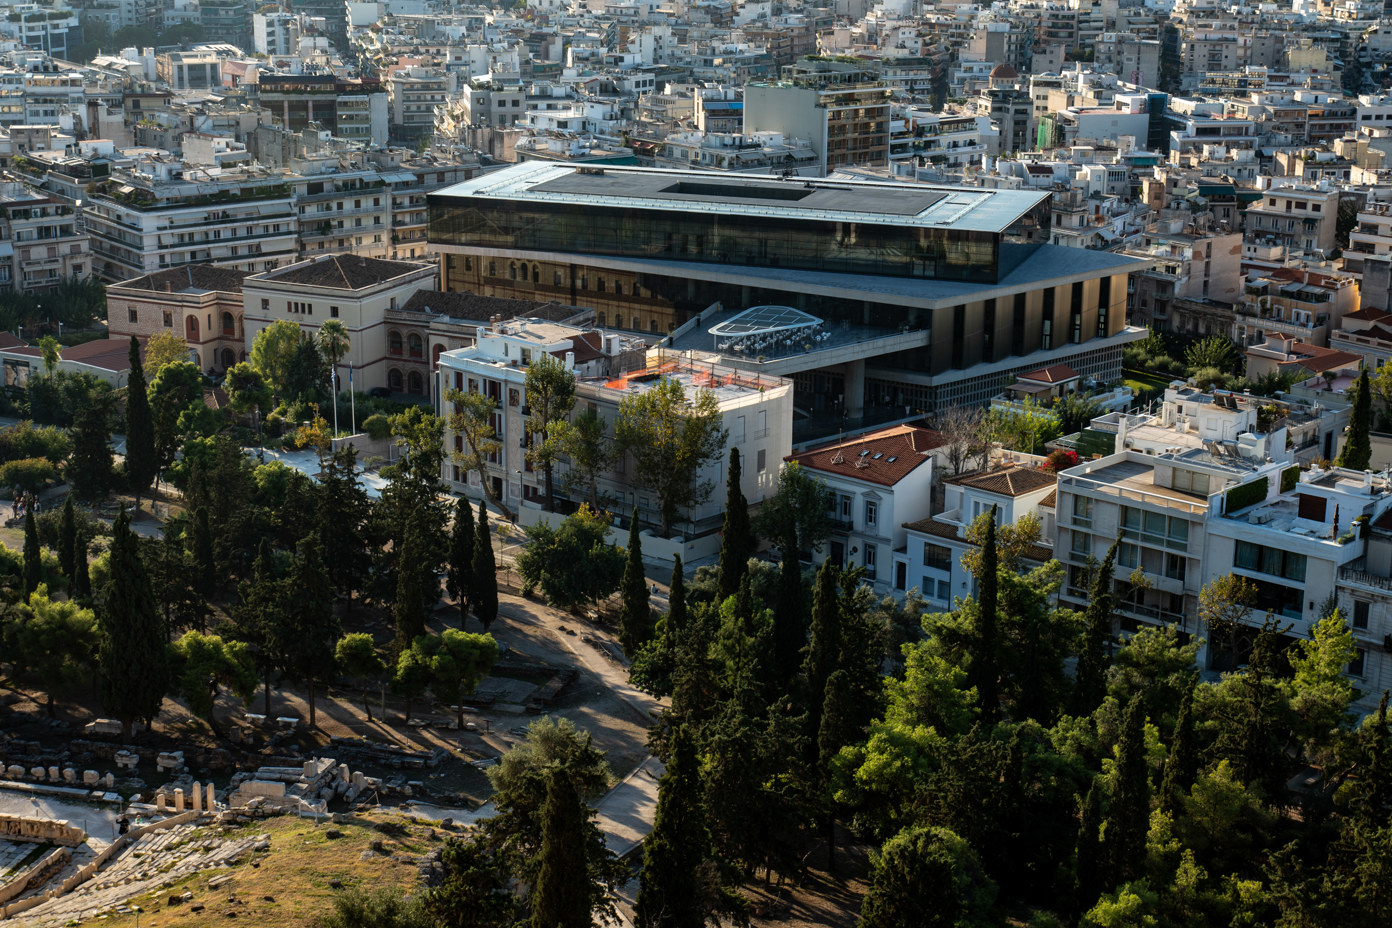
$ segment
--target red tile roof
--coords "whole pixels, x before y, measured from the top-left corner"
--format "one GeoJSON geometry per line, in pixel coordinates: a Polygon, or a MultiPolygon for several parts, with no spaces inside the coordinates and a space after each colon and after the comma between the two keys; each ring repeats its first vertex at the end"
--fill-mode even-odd
{"type": "Polygon", "coordinates": [[[1016,497],[1057,484],[1057,474],[1028,467],[1013,465],[1008,465],[991,470],[950,478],[948,482],[1004,496],[1016,497]]]}
{"type": "Polygon", "coordinates": [[[1377,322],[1389,319],[1392,319],[1392,313],[1383,310],[1370,307],[1365,308],[1345,314],[1344,319],[1363,320],[1377,322]]]}
{"type": "Polygon", "coordinates": [[[827,474],[836,474],[891,487],[926,461],[928,452],[948,442],[940,432],[912,425],[899,425],[861,436],[821,446],[786,457],[803,467],[827,474]]]}
{"type": "Polygon", "coordinates": [[[1076,371],[1067,365],[1060,363],[1041,369],[1017,375],[1017,379],[1050,384],[1064,383],[1070,380],[1079,379],[1081,375],[1076,371]]]}

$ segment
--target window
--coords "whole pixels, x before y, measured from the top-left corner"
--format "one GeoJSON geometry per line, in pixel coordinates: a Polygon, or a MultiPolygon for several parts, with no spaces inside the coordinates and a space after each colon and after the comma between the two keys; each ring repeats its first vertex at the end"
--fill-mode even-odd
{"type": "Polygon", "coordinates": [[[766,470],[766,449],[759,449],[757,453],[757,458],[756,473],[764,473],[766,470]]]}
{"type": "Polygon", "coordinates": [[[424,392],[422,375],[419,372],[413,371],[409,374],[407,382],[408,386],[408,392],[414,394],[420,394],[424,392]]]}
{"type": "Polygon", "coordinates": [[[864,564],[868,577],[874,578],[876,574],[877,550],[877,546],[873,545],[867,545],[865,549],[864,558],[864,564]]]}
{"type": "Polygon", "coordinates": [[[1355,629],[1367,629],[1370,609],[1370,605],[1369,601],[1354,600],[1354,606],[1352,627],[1355,629]]]}
{"type": "Polygon", "coordinates": [[[388,373],[388,386],[391,391],[396,392],[402,392],[403,378],[400,370],[393,368],[388,373]]]}
{"type": "Polygon", "coordinates": [[[732,436],[732,441],[736,444],[742,444],[746,439],[746,417],[742,415],[736,417],[735,426],[732,436]]]}
{"type": "Polygon", "coordinates": [[[418,358],[423,356],[423,340],[419,334],[413,333],[408,338],[409,353],[411,357],[418,358]]]}
{"type": "Polygon", "coordinates": [[[1134,569],[1140,567],[1140,548],[1135,544],[1127,542],[1122,542],[1118,548],[1117,562],[1123,567],[1134,569]]]}
{"type": "Polygon", "coordinates": [[[1306,556],[1279,548],[1265,546],[1246,541],[1238,540],[1235,546],[1233,565],[1242,569],[1301,582],[1304,582],[1306,575],[1306,556]]]}
{"type": "Polygon", "coordinates": [[[261,301],[261,308],[263,312],[268,312],[270,308],[270,300],[264,297],[261,301]]]}
{"type": "Polygon", "coordinates": [[[843,494],[840,498],[840,510],[842,519],[847,520],[851,519],[851,505],[852,501],[850,496],[843,494]]]}
{"type": "Polygon", "coordinates": [[[941,601],[951,601],[951,592],[950,581],[939,580],[936,582],[937,594],[937,599],[941,601]]]}
{"type": "Polygon", "coordinates": [[[1150,512],[1131,507],[1123,507],[1122,534],[1124,538],[1137,539],[1147,544],[1165,547],[1180,551],[1186,551],[1189,523],[1184,519],[1177,517],[1168,517],[1161,513],[1150,512]]]}
{"type": "Polygon", "coordinates": [[[556,286],[561,286],[563,282],[562,273],[559,269],[553,270],[553,284],[556,286]]]}
{"type": "Polygon", "coordinates": [[[932,544],[925,544],[923,554],[923,567],[947,573],[951,573],[952,551],[948,547],[932,544]]]}
{"type": "Polygon", "coordinates": [[[866,501],[865,506],[865,523],[867,527],[873,527],[877,525],[878,505],[876,501],[866,501]]]}
{"type": "Polygon", "coordinates": [[[128,322],[135,325],[138,321],[138,312],[133,306],[128,309],[128,322]]]}
{"type": "Polygon", "coordinates": [[[1075,555],[1085,559],[1091,552],[1091,535],[1086,533],[1074,531],[1070,533],[1071,541],[1071,552],[1075,555]]]}
{"type": "Polygon", "coordinates": [[[163,318],[163,325],[167,328],[173,328],[172,311],[165,310],[162,314],[163,318]]]}
{"type": "Polygon", "coordinates": [[[1353,660],[1349,662],[1347,669],[1347,673],[1352,676],[1362,677],[1364,673],[1366,655],[1367,651],[1363,648],[1356,648],[1356,655],[1353,660]]]}
{"type": "Polygon", "coordinates": [[[331,318],[339,318],[339,306],[330,306],[329,310],[331,318]]]}
{"type": "Polygon", "coordinates": [[[1086,527],[1090,527],[1092,523],[1092,506],[1093,502],[1091,498],[1079,496],[1073,496],[1073,520],[1074,524],[1086,527]]]}
{"type": "Polygon", "coordinates": [[[520,391],[515,388],[509,388],[508,393],[508,405],[512,407],[516,407],[520,405],[520,391]]]}
{"type": "Polygon", "coordinates": [[[1208,496],[1210,485],[1210,478],[1208,474],[1176,468],[1172,471],[1172,489],[1204,496],[1208,496]]]}
{"type": "Polygon", "coordinates": [[[403,341],[401,333],[395,330],[391,330],[388,334],[388,347],[389,353],[400,356],[403,352],[403,341]]]}

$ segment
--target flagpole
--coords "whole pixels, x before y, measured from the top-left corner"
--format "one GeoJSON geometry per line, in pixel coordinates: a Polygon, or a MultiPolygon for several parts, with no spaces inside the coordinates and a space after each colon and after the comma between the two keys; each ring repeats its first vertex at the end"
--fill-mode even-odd
{"type": "Polygon", "coordinates": [[[353,366],[350,359],[348,382],[350,397],[350,407],[353,424],[353,429],[356,433],[355,392],[353,386],[353,366]]]}
{"type": "MultiPolygon", "coordinates": [[[[339,431],[337,409],[337,400],[338,390],[336,364],[331,371],[331,376],[333,392],[334,426],[334,439],[337,439],[339,431]]],[[[331,441],[331,448],[334,446],[331,441]]]]}

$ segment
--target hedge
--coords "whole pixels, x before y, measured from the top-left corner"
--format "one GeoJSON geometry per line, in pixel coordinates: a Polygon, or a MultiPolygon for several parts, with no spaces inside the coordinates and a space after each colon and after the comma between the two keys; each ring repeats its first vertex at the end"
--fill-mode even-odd
{"type": "Polygon", "coordinates": [[[1288,492],[1296,487],[1299,483],[1300,467],[1297,463],[1282,471],[1280,488],[1282,493],[1288,492]]]}
{"type": "Polygon", "coordinates": [[[25,490],[36,492],[57,478],[57,469],[45,458],[25,458],[0,465],[0,494],[9,489],[18,486],[25,490]]]}
{"type": "Polygon", "coordinates": [[[1269,479],[1264,477],[1244,484],[1234,487],[1227,492],[1225,499],[1225,514],[1230,514],[1261,502],[1266,499],[1269,488],[1269,479]]]}

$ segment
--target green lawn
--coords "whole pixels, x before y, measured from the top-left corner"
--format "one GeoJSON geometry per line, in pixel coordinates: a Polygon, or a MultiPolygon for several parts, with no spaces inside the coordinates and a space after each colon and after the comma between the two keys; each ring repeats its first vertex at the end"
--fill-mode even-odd
{"type": "Polygon", "coordinates": [[[1132,369],[1127,369],[1123,371],[1124,384],[1134,390],[1139,398],[1162,394],[1165,389],[1174,378],[1166,377],[1132,369]]]}

